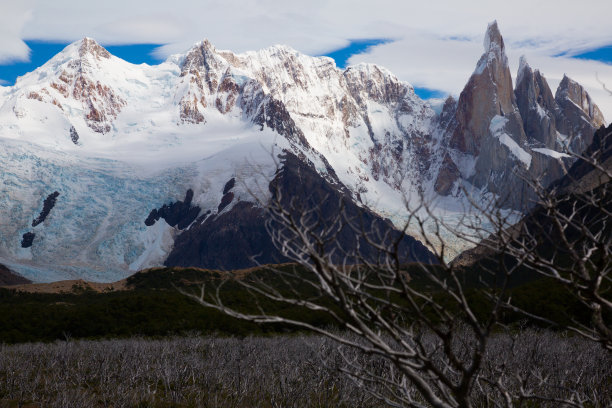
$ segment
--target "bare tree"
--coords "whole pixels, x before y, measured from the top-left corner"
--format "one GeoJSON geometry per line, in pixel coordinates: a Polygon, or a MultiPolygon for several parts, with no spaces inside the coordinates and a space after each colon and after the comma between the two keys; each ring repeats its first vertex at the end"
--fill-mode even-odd
{"type": "MultiPolygon", "coordinates": [[[[299,319],[268,314],[262,306],[259,314],[244,313],[223,304],[222,285],[211,290],[203,286],[199,294],[186,294],[204,306],[219,310],[231,316],[256,322],[289,324],[319,333],[350,349],[381,358],[391,364],[390,372],[385,375],[345,353],[342,370],[391,406],[471,407],[481,404],[474,397],[477,389],[485,393],[484,401],[490,406],[512,406],[517,399],[535,399],[525,389],[510,391],[503,380],[507,375],[502,361],[494,369],[486,358],[487,346],[497,330],[501,329],[500,315],[509,302],[508,288],[511,276],[529,257],[528,253],[519,254],[509,263],[505,257],[494,256],[497,266],[495,271],[482,270],[485,276],[472,276],[454,263],[446,264],[446,244],[441,230],[450,228],[434,215],[424,199],[409,211],[409,218],[403,231],[380,228],[377,224],[364,222],[364,217],[350,214],[340,201],[337,212],[324,214],[320,206],[305,205],[292,197],[286,197],[277,185],[265,207],[269,217],[268,232],[283,255],[301,266],[294,269],[268,267],[274,274],[275,282],[251,276],[241,282],[259,299],[299,306],[332,318],[342,330],[326,329],[299,319]],[[406,237],[406,228],[411,224],[419,226],[422,238],[435,255],[435,262],[407,264],[402,242],[406,237]],[[348,230],[357,237],[350,248],[338,243],[338,236],[348,230]]],[[[478,207],[486,216],[466,216],[462,224],[471,228],[453,230],[459,237],[477,242],[483,238],[482,219],[495,216],[494,235],[503,235],[510,223],[505,212],[490,201],[488,208],[478,207]]],[[[580,400],[570,395],[557,401],[580,407],[580,400]]],[[[495,248],[509,251],[503,246],[509,243],[498,241],[495,248]]]]}
{"type": "MultiPolygon", "coordinates": [[[[612,245],[612,127],[599,129],[592,144],[584,153],[567,152],[575,162],[565,177],[551,186],[545,186],[538,180],[524,178],[536,194],[535,207],[518,223],[510,228],[498,228],[494,236],[480,243],[481,247],[492,253],[521,259],[522,265],[530,271],[559,283],[567,289],[568,295],[576,297],[591,313],[591,324],[578,321],[575,317],[569,316],[573,321],[567,328],[601,344],[612,352],[612,299],[611,295],[612,245]]],[[[504,223],[499,218],[485,211],[489,221],[499,227],[504,223]]]]}
{"type": "Polygon", "coordinates": [[[610,288],[610,210],[609,132],[598,145],[581,155],[574,155],[578,163],[567,177],[580,176],[580,182],[568,179],[551,187],[544,186],[537,180],[526,180],[538,197],[534,210],[518,222],[494,200],[470,200],[471,208],[457,224],[449,225],[436,215],[432,206],[422,197],[416,206],[406,203],[408,219],[403,229],[398,231],[368,220],[364,213],[349,211],[341,195],[333,212],[322,210],[329,197],[318,204],[300,201],[272,181],[270,200],[260,203],[268,215],[267,230],[280,253],[300,266],[293,269],[270,267],[275,281],[252,276],[240,282],[252,292],[254,299],[300,306],[331,318],[342,330],[324,328],[297,318],[268,314],[263,306],[258,314],[245,313],[223,304],[222,285],[211,289],[203,286],[199,294],[185,293],[202,305],[219,310],[231,316],[256,322],[289,324],[321,334],[337,342],[341,347],[379,358],[389,364],[389,371],[384,373],[349,353],[343,353],[342,371],[391,406],[467,407],[485,405],[510,407],[530,400],[547,401],[553,405],[584,406],[594,402],[587,395],[578,393],[571,387],[554,394],[543,394],[536,391],[547,379],[530,370],[512,373],[504,359],[490,359],[487,350],[496,333],[505,329],[500,316],[509,308],[543,321],[544,317],[514,307],[510,295],[511,280],[517,271],[532,271],[561,283],[591,310],[594,323],[589,326],[577,321],[569,328],[611,349],[609,317],[612,310],[608,292],[610,288]],[[477,245],[474,262],[467,268],[460,262],[446,263],[448,232],[457,238],[477,245]],[[407,254],[404,242],[409,224],[418,226],[421,240],[435,253],[433,262],[406,263],[406,259],[419,259],[418,254],[407,254]],[[338,238],[347,234],[357,237],[348,245],[338,238]],[[520,387],[511,387],[509,378],[519,379],[520,387]]]}

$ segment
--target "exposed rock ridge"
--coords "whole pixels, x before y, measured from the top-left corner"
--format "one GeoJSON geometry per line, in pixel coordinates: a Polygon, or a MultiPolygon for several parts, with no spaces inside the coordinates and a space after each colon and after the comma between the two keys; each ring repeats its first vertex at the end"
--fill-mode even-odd
{"type": "MultiPolygon", "coordinates": [[[[27,98],[51,103],[63,111],[70,111],[71,107],[67,100],[71,99],[80,102],[87,126],[95,132],[104,134],[111,131],[113,121],[127,103],[113,87],[98,79],[100,71],[104,71],[105,62],[115,58],[94,40],[86,37],[79,42],[69,45],[64,51],[64,60],[57,68],[56,76],[49,85],[49,88],[45,87],[27,92],[27,98]]],[[[17,110],[15,114],[19,116],[21,112],[17,110]]]]}
{"type": "Polygon", "coordinates": [[[594,131],[604,124],[605,126],[605,121],[601,112],[584,88],[565,74],[555,94],[555,100],[558,105],[557,124],[557,128],[560,133],[566,136],[570,149],[580,154],[591,143],[594,131]]]}

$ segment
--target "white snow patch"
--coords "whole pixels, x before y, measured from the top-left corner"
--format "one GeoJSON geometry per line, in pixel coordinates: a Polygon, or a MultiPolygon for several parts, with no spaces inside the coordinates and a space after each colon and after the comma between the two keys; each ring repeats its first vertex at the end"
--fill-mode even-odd
{"type": "Polygon", "coordinates": [[[556,151],[551,149],[545,148],[533,148],[532,150],[538,153],[552,157],[557,159],[564,158],[570,158],[571,156],[565,153],[559,152],[556,151]]]}
{"type": "Polygon", "coordinates": [[[545,110],[537,103],[536,104],[536,109],[538,114],[541,119],[547,117],[547,114],[545,110]]]}
{"type": "Polygon", "coordinates": [[[136,271],[148,268],[162,265],[165,259],[172,248],[174,241],[175,229],[168,224],[164,219],[160,219],[153,225],[148,227],[140,233],[140,237],[144,246],[144,250],[138,258],[128,266],[131,271],[136,271]]]}
{"type": "Polygon", "coordinates": [[[532,156],[522,148],[508,134],[503,131],[509,119],[499,115],[496,115],[491,119],[490,128],[491,134],[499,140],[503,145],[507,147],[512,155],[518,159],[528,168],[530,167],[532,156]]]}

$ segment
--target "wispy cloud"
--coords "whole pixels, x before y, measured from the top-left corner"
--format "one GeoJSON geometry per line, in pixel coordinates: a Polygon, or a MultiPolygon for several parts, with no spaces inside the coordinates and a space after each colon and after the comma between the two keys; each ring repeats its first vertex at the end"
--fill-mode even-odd
{"type": "Polygon", "coordinates": [[[27,61],[29,57],[29,49],[22,39],[22,31],[25,25],[30,19],[32,15],[32,1],[28,0],[17,2],[2,2],[0,14],[0,63],[5,63],[15,61],[27,61]]]}

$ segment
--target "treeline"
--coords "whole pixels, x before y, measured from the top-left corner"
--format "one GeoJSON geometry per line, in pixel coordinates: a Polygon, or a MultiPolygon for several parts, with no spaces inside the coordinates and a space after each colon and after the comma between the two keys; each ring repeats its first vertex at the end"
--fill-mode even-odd
{"type": "MultiPolygon", "coordinates": [[[[223,282],[223,277],[218,273],[192,269],[179,269],[165,268],[138,273],[127,279],[130,290],[98,293],[85,287],[74,287],[70,293],[30,293],[0,288],[0,343],[14,343],[75,338],[91,339],[142,336],[153,337],[185,334],[194,332],[214,334],[240,336],[287,332],[295,329],[281,325],[271,325],[263,326],[229,317],[217,311],[201,307],[181,293],[179,289],[198,293],[201,284],[206,284],[208,289],[212,290],[223,282]]],[[[252,294],[234,280],[228,280],[222,284],[222,295],[225,303],[244,311],[255,310],[257,305],[252,294]]],[[[279,312],[288,317],[299,314],[300,318],[317,325],[328,325],[333,322],[318,314],[297,307],[291,308],[258,298],[258,303],[273,313],[279,312]]],[[[266,271],[259,274],[265,277],[266,271]]]]}
{"type": "MultiPolygon", "coordinates": [[[[240,336],[294,332],[296,328],[285,325],[260,325],[232,318],[215,310],[202,307],[182,294],[179,289],[198,293],[203,283],[209,293],[221,284],[220,295],[224,304],[245,312],[259,313],[260,308],[270,314],[277,313],[285,317],[298,319],[320,327],[334,326],[335,322],[328,316],[299,307],[276,303],[253,294],[235,280],[226,278],[221,273],[196,269],[161,268],[138,273],[127,279],[130,290],[98,293],[85,287],[75,287],[72,292],[51,294],[18,292],[8,289],[0,289],[0,343],[15,343],[75,338],[92,339],[140,336],[153,337],[198,333],[240,336]]],[[[589,312],[560,285],[543,279],[523,282],[511,290],[513,303],[523,309],[562,324],[574,318],[588,325],[589,312]]],[[[276,274],[265,269],[257,269],[239,279],[257,279],[273,286],[285,295],[296,289],[304,299],[320,296],[311,287],[305,286],[300,279],[290,282],[279,280],[276,274]]],[[[489,306],[487,298],[481,288],[474,284],[467,294],[473,304],[480,305],[476,310],[484,313],[489,306]]],[[[503,323],[525,325],[525,315],[507,311],[502,317],[503,323]]],[[[406,269],[415,273],[414,285],[420,285],[426,291],[426,282],[420,282],[415,266],[406,269]]],[[[297,274],[307,273],[295,265],[278,266],[297,274]]],[[[449,300],[445,306],[451,309],[455,306],[449,300]]],[[[533,321],[528,324],[542,325],[541,321],[533,321]]],[[[443,303],[446,299],[434,293],[443,303]]],[[[393,299],[401,304],[402,298],[393,299]]]]}

